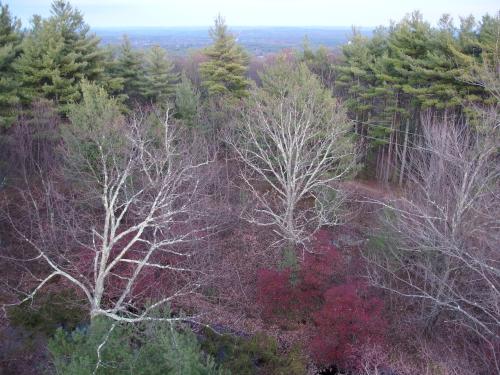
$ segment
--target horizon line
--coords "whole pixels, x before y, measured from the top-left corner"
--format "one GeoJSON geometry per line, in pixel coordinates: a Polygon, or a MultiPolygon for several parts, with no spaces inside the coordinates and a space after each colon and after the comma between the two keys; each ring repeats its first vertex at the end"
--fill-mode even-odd
{"type": "MultiPolygon", "coordinates": [[[[228,29],[235,28],[310,28],[325,29],[340,28],[344,29],[359,28],[376,28],[382,25],[374,26],[360,26],[348,25],[328,25],[330,26],[322,25],[235,25],[229,26],[228,24],[228,29]]],[[[134,25],[112,26],[93,26],[89,24],[90,28],[97,29],[101,28],[110,29],[144,29],[151,28],[149,29],[170,28],[210,28],[214,26],[211,24],[209,25],[177,25],[173,26],[157,25],[138,26],[134,25]]]]}

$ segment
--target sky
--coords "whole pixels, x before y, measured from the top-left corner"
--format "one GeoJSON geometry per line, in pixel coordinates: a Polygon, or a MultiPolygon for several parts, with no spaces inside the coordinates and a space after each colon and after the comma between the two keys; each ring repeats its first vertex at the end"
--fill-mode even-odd
{"type": "MultiPolygon", "coordinates": [[[[443,13],[450,13],[456,21],[461,16],[472,14],[478,18],[487,13],[494,14],[500,10],[500,3],[496,0],[284,0],[74,0],[70,2],[84,13],[86,22],[93,27],[139,27],[150,26],[159,27],[204,26],[211,25],[215,16],[221,12],[230,26],[368,26],[388,25],[391,20],[399,20],[412,10],[420,10],[427,21],[435,25],[443,13]]],[[[0,0],[4,4],[8,4],[13,14],[22,20],[23,25],[27,26],[33,14],[49,15],[51,0],[0,0]]]]}

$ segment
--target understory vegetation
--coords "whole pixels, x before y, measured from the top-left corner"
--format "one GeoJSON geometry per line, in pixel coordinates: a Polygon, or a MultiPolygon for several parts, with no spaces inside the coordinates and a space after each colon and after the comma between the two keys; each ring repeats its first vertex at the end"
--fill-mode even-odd
{"type": "Polygon", "coordinates": [[[49,17],[36,16],[25,29],[5,4],[0,7],[0,301],[0,373],[12,374],[374,374],[500,374],[500,14],[461,18],[459,27],[446,14],[434,28],[417,11],[366,38],[355,30],[342,50],[304,48],[261,57],[250,56],[236,41],[220,14],[210,32],[211,46],[176,57],[158,46],[136,50],[126,36],[120,45],[103,47],[78,10],[65,0],[54,0],[49,17]]]}

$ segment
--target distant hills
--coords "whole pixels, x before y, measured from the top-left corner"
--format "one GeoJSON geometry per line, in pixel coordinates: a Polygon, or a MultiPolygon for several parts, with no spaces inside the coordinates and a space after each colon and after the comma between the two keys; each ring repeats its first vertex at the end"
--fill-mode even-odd
{"type": "MultiPolygon", "coordinates": [[[[352,33],[352,29],[347,27],[232,27],[231,31],[237,38],[238,42],[254,55],[260,55],[281,50],[287,48],[298,48],[302,46],[306,35],[310,45],[313,49],[321,45],[332,48],[338,47],[346,42],[352,33]]],[[[210,44],[211,40],[208,33],[208,27],[143,28],[95,28],[94,32],[102,39],[102,44],[119,44],[124,34],[127,34],[135,48],[146,48],[153,45],[159,45],[176,54],[184,54],[190,49],[202,48],[210,44]]],[[[373,28],[360,28],[360,32],[367,35],[371,35],[373,28]]]]}

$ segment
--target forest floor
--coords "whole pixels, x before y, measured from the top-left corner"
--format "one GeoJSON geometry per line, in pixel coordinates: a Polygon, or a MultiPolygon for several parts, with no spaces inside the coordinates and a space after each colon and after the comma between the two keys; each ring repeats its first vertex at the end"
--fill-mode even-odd
{"type": "MultiPolygon", "coordinates": [[[[262,319],[260,308],[256,304],[256,275],[258,269],[271,267],[279,261],[280,253],[268,247],[272,240],[267,231],[251,226],[242,221],[228,228],[216,242],[210,245],[216,255],[213,265],[216,276],[212,281],[212,288],[219,291],[216,298],[209,298],[203,293],[193,295],[180,303],[183,308],[201,312],[202,321],[217,331],[241,337],[248,337],[260,332],[276,338],[281,350],[287,352],[296,342],[307,346],[310,329],[305,322],[290,322],[285,326],[262,319]]],[[[396,187],[368,180],[354,180],[342,183],[341,188],[349,193],[353,213],[344,224],[329,229],[333,235],[333,242],[352,265],[353,272],[360,272],[354,269],[360,258],[360,254],[370,237],[370,231],[375,222],[377,213],[380,207],[376,202],[394,199],[401,195],[401,191],[396,187]]],[[[9,361],[18,351],[23,352],[20,348],[7,350],[10,354],[0,360],[9,361]]],[[[36,357],[37,361],[46,356],[46,350],[40,344],[36,357]]],[[[310,361],[308,365],[308,374],[318,374],[318,368],[310,361]]],[[[16,336],[13,342],[25,342],[24,338],[16,336]]],[[[28,370],[22,373],[31,374],[28,370]]],[[[4,334],[8,331],[3,329],[4,334]]]]}
{"type": "Polygon", "coordinates": [[[403,193],[399,187],[388,184],[386,184],[373,180],[358,180],[354,180],[343,182],[341,186],[346,190],[357,195],[365,197],[370,199],[377,200],[377,199],[384,200],[393,199],[398,197],[403,193]]]}

